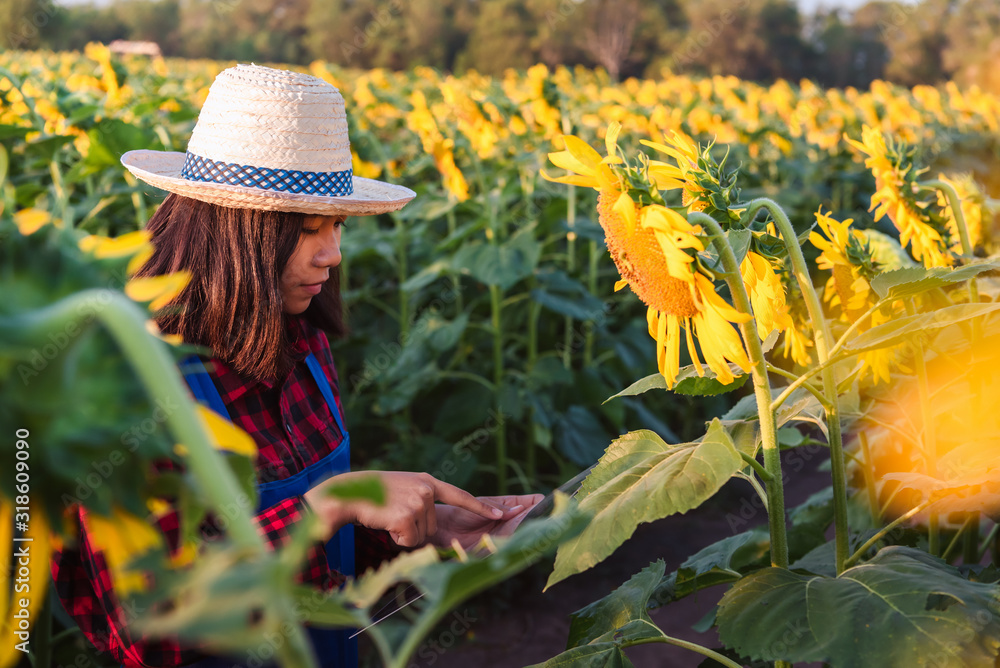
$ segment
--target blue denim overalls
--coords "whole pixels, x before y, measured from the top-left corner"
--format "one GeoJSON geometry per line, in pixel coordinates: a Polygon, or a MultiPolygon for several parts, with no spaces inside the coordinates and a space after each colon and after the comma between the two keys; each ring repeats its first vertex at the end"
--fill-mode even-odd
{"type": "MultiPolygon", "coordinates": [[[[286,479],[257,484],[258,500],[258,512],[290,497],[303,494],[316,484],[334,475],[350,471],[350,439],[328,381],[314,354],[310,352],[305,360],[336,421],[343,439],[340,445],[325,457],[286,479]]],[[[321,668],[355,668],[358,664],[358,640],[349,638],[354,629],[324,629],[307,627],[311,641],[317,655],[321,668]]],[[[180,367],[194,396],[199,402],[207,405],[228,420],[229,414],[211,377],[196,354],[182,360],[180,367]]],[[[348,524],[337,532],[326,544],[327,560],[330,568],[352,577],[355,571],[354,537],[353,524],[348,524]]],[[[211,658],[192,665],[198,668],[233,668],[238,665],[231,659],[211,658]]],[[[261,646],[252,650],[259,658],[274,658],[273,648],[261,646]]],[[[261,662],[253,661],[254,668],[260,668],[261,662]]],[[[272,665],[264,660],[263,666],[272,665]]]]}

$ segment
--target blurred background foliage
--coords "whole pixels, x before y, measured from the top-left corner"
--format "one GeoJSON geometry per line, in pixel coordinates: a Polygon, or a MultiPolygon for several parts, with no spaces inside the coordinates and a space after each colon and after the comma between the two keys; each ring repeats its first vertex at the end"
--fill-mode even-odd
{"type": "Polygon", "coordinates": [[[884,79],[904,85],[935,84],[949,79],[1000,91],[1000,72],[990,66],[1000,55],[1000,5],[994,0],[920,0],[913,2],[871,1],[850,10],[822,4],[809,12],[791,0],[491,0],[476,2],[461,0],[119,0],[94,4],[55,4],[50,0],[0,0],[0,46],[19,49],[82,49],[87,42],[119,39],[156,41],[165,56],[265,61],[304,64],[319,58],[345,67],[402,69],[422,65],[455,72],[471,69],[490,75],[535,64],[603,66],[614,80],[631,76],[658,77],[665,66],[675,73],[732,75],[756,81],[808,78],[822,85],[866,87],[875,79],[884,79]]]}

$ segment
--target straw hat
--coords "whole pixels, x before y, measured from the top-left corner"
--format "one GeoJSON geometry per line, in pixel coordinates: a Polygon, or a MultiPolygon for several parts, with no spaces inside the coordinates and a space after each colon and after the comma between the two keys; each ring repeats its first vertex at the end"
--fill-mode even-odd
{"type": "Polygon", "coordinates": [[[242,64],[222,71],[212,84],[185,153],[144,150],[132,150],[122,155],[120,162],[138,178],[154,186],[187,197],[228,207],[336,215],[366,215],[398,210],[416,195],[409,188],[354,176],[344,101],[337,88],[314,76],[260,66],[242,64]]]}

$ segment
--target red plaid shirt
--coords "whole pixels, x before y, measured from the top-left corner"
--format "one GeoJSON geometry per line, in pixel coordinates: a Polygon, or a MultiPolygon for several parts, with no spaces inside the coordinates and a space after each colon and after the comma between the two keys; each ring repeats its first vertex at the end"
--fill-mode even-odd
{"type": "MultiPolygon", "coordinates": [[[[311,350],[327,375],[339,409],[341,405],[338,379],[326,336],[300,316],[286,316],[295,365],[283,383],[247,380],[216,358],[206,365],[235,424],[251,435],[258,446],[257,477],[260,483],[287,478],[333,451],[344,438],[304,359],[311,350]]],[[[95,548],[87,537],[87,511],[79,509],[76,518],[79,540],[52,555],[52,573],[62,605],[92,643],[128,666],[177,666],[204,659],[206,654],[189,646],[182,647],[175,638],[133,638],[126,622],[138,612],[124,609],[115,594],[103,552],[95,548]]],[[[258,529],[273,549],[285,543],[290,535],[290,527],[310,510],[302,496],[294,496],[263,510],[256,518],[258,529]]],[[[359,573],[400,551],[385,532],[356,526],[356,564],[359,573]]],[[[327,590],[343,583],[344,577],[328,567],[324,543],[316,542],[296,580],[327,590]]],[[[164,533],[171,551],[176,551],[179,537],[179,517],[175,510],[155,520],[160,530],[164,533]]],[[[219,535],[219,528],[210,519],[200,528],[207,540],[219,535]]],[[[158,471],[179,469],[172,461],[157,462],[158,471]]]]}

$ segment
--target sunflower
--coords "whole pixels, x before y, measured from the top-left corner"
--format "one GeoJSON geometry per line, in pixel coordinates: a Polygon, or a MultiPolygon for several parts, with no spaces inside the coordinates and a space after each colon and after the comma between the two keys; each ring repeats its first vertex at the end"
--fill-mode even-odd
{"type": "MultiPolygon", "coordinates": [[[[734,379],[729,361],[749,373],[750,364],[741,339],[733,324],[747,322],[752,316],[737,311],[716,294],[712,280],[699,272],[695,257],[704,247],[701,228],[688,222],[684,216],[660,203],[659,189],[684,187],[684,174],[680,168],[665,164],[642,163],[640,169],[628,165],[618,154],[617,140],[621,127],[616,121],[609,127],[605,140],[608,156],[604,157],[578,137],[564,136],[566,150],[548,155],[553,164],[575,173],[557,178],[541,173],[548,180],[593,188],[598,191],[598,217],[611,256],[621,277],[615,287],[616,291],[628,285],[647,307],[648,334],[656,341],[658,369],[669,387],[674,386],[678,374],[681,331],[683,327],[688,350],[697,373],[704,376],[701,358],[722,383],[729,385],[734,379]]],[[[684,145],[676,151],[686,158],[695,148],[684,145]]]]}
{"type": "Polygon", "coordinates": [[[781,332],[792,325],[785,301],[785,290],[778,272],[776,272],[769,259],[762,255],[749,250],[741,264],[741,274],[750,299],[759,337],[764,340],[774,331],[781,332]]]}
{"type": "Polygon", "coordinates": [[[644,144],[675,159],[676,166],[660,161],[650,161],[650,175],[656,178],[658,186],[662,189],[682,189],[682,204],[689,212],[704,211],[709,204],[707,191],[698,178],[704,172],[698,167],[699,147],[690,137],[675,130],[666,144],[643,140],[639,140],[644,144]]]}
{"type": "MultiPolygon", "coordinates": [[[[865,236],[857,230],[850,229],[853,219],[838,221],[823,212],[820,206],[815,215],[822,234],[814,231],[810,233],[810,242],[822,252],[816,263],[820,269],[829,269],[832,273],[825,286],[824,299],[832,306],[839,306],[844,320],[853,324],[879,300],[869,282],[878,272],[878,267],[872,259],[871,251],[865,236]]],[[[874,382],[889,381],[890,368],[896,363],[901,346],[866,351],[860,357],[863,364],[859,377],[863,379],[869,370],[872,374],[874,382]]],[[[869,317],[868,322],[859,326],[859,333],[878,326],[888,321],[891,316],[878,310],[869,317]]]]}
{"type": "Polygon", "coordinates": [[[952,260],[947,249],[947,233],[942,221],[936,221],[930,207],[932,202],[922,200],[917,197],[919,189],[915,182],[916,173],[910,152],[887,141],[879,129],[864,125],[861,142],[845,137],[849,143],[867,156],[865,164],[872,172],[876,181],[876,192],[872,196],[870,210],[874,210],[874,220],[878,221],[887,214],[900,233],[900,242],[904,247],[910,245],[914,257],[928,267],[951,266],[952,260]]]}
{"type": "Polygon", "coordinates": [[[786,359],[791,359],[794,363],[804,367],[810,366],[812,359],[811,354],[807,349],[814,345],[807,332],[800,328],[801,324],[797,326],[794,320],[792,324],[783,331],[785,335],[781,349],[781,355],[786,359]]]}
{"type": "Polygon", "coordinates": [[[859,231],[850,229],[854,219],[838,221],[823,213],[821,206],[814,215],[823,234],[814,231],[810,233],[809,240],[821,253],[817,260],[818,269],[833,271],[826,284],[824,298],[832,306],[839,306],[852,322],[862,315],[874,301],[875,295],[868,280],[877,272],[871,260],[866,239],[859,231]],[[867,253],[867,267],[864,259],[867,253]]]}

